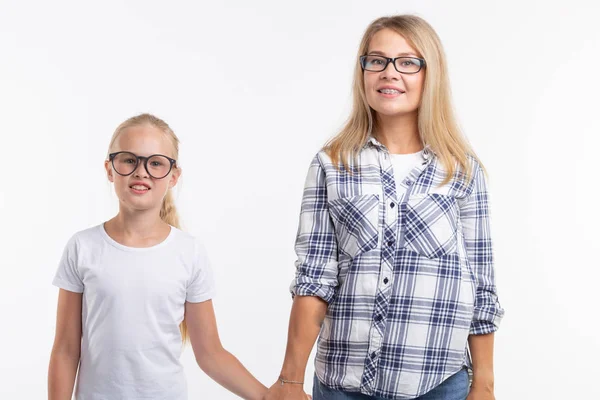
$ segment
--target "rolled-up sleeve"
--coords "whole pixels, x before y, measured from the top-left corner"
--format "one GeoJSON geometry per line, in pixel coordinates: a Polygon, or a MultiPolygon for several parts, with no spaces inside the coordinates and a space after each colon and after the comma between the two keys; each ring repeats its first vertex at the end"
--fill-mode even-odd
{"type": "Polygon", "coordinates": [[[295,263],[296,269],[296,275],[290,287],[292,295],[305,296],[317,296],[329,303],[333,297],[338,283],[338,266],[336,237],[334,227],[329,213],[326,178],[326,174],[318,154],[311,163],[306,179],[303,194],[299,224],[295,245],[297,259],[295,263]]]}
{"type": "Polygon", "coordinates": [[[467,257],[476,279],[476,294],[473,320],[470,329],[470,334],[477,335],[491,333],[497,330],[504,315],[504,311],[498,300],[497,290],[495,282],[494,259],[490,232],[489,211],[489,198],[484,173],[480,165],[475,161],[470,194],[459,202],[461,223],[462,224],[467,257]]]}

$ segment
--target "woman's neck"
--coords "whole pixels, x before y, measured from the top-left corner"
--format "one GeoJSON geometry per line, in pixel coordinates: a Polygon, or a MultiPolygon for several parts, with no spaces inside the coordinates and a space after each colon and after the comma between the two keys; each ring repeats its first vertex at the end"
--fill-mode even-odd
{"type": "Polygon", "coordinates": [[[377,140],[385,146],[391,154],[410,154],[415,153],[423,149],[423,145],[419,134],[418,125],[418,119],[416,113],[390,117],[378,115],[375,135],[377,140]]]}

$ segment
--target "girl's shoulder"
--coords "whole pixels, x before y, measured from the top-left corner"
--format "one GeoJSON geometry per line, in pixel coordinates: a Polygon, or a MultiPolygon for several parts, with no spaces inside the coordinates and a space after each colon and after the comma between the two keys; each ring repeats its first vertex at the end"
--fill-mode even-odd
{"type": "Polygon", "coordinates": [[[72,234],[67,243],[67,246],[79,246],[87,244],[93,244],[102,241],[102,237],[103,231],[105,234],[103,223],[77,231],[73,234],[72,234]]]}
{"type": "Polygon", "coordinates": [[[176,248],[183,252],[190,254],[192,258],[196,260],[203,259],[207,257],[207,253],[205,245],[202,239],[190,233],[173,226],[171,226],[172,231],[170,235],[171,237],[171,243],[175,245],[176,248]]]}
{"type": "Polygon", "coordinates": [[[204,247],[202,240],[194,235],[179,228],[171,226],[171,231],[170,236],[172,241],[181,246],[195,248],[200,247],[204,247]]]}

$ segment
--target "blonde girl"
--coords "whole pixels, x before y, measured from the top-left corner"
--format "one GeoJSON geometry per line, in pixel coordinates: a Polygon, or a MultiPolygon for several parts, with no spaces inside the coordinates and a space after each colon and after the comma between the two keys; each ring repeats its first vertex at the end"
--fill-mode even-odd
{"type": "Polygon", "coordinates": [[[243,398],[260,400],[266,390],[220,342],[212,302],[215,293],[213,277],[205,249],[197,239],[180,230],[177,213],[171,192],[181,174],[178,159],[179,140],[166,122],[152,115],[142,114],[126,120],[116,130],[111,140],[105,166],[108,180],[113,183],[119,202],[119,213],[108,221],[77,233],[68,241],[53,282],[60,288],[55,339],[49,367],[48,388],[50,400],[70,400],[76,383],[75,395],[77,400],[152,399],[187,400],[186,378],[179,360],[185,341],[189,338],[198,364],[203,371],[224,387],[243,398]]]}

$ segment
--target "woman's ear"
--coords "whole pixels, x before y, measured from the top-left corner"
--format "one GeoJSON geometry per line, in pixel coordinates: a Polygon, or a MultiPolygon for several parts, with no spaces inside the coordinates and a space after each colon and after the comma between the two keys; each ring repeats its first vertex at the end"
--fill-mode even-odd
{"type": "Polygon", "coordinates": [[[109,181],[114,183],[114,177],[112,168],[111,164],[107,159],[104,164],[105,169],[107,174],[107,177],[109,181]]]}

